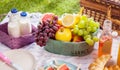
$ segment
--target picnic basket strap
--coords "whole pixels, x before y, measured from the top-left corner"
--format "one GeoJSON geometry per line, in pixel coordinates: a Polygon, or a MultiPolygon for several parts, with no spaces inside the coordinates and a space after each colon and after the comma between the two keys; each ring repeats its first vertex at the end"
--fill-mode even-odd
{"type": "MultiPolygon", "coordinates": [[[[93,2],[90,0],[80,0],[80,5],[85,7],[86,8],[92,9],[98,11],[102,11],[103,13],[107,13],[107,10],[108,6],[106,5],[107,6],[103,5],[102,5],[98,3],[97,4],[93,2]]],[[[120,11],[119,11],[116,9],[112,8],[111,12],[111,16],[113,16],[113,15],[119,17],[119,16],[117,15],[120,15],[120,11]],[[114,14],[112,14],[112,13],[113,13],[114,14]]],[[[120,18],[117,18],[119,19],[120,19],[120,18]]]]}
{"type": "MultiPolygon", "coordinates": [[[[107,19],[112,20],[110,21],[114,22],[112,23],[117,25],[120,26],[120,20],[112,18],[111,15],[111,6],[109,6],[107,10],[107,19]]],[[[116,30],[118,33],[120,36],[120,30],[116,30]]],[[[112,30],[118,29],[120,28],[116,28],[112,30]]]]}

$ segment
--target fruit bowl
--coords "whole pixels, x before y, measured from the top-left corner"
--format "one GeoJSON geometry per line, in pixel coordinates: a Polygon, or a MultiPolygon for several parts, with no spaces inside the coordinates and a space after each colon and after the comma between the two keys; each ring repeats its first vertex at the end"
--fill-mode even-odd
{"type": "Polygon", "coordinates": [[[93,48],[93,46],[89,46],[85,41],[81,42],[65,42],[51,39],[49,39],[45,47],[44,46],[45,50],[46,50],[52,53],[63,55],[76,56],[83,56],[88,54],[92,52],[93,48]]]}
{"type": "MultiPolygon", "coordinates": [[[[49,52],[62,55],[75,56],[83,56],[87,55],[91,53],[94,47],[94,44],[90,46],[89,44],[84,41],[78,42],[67,42],[61,41],[50,39],[49,38],[48,43],[47,41],[45,48],[44,46],[45,50],[47,50],[49,52]]],[[[93,36],[97,36],[99,29],[97,29],[97,31],[93,33],[93,36]]]]}
{"type": "MultiPolygon", "coordinates": [[[[99,29],[99,23],[94,21],[94,19],[93,18],[89,18],[85,15],[76,14],[76,16],[75,16],[72,14],[67,14],[63,17],[62,15],[62,19],[59,19],[56,15],[52,15],[51,14],[52,18],[47,18],[38,25],[38,30],[36,34],[36,43],[42,47],[43,46],[45,46],[45,50],[46,50],[53,53],[57,54],[73,56],[83,56],[89,54],[91,51],[92,53],[94,43],[98,41],[98,39],[96,35],[98,31],[96,30],[99,29]],[[70,21],[71,20],[73,21],[70,21]],[[59,22],[60,21],[62,22],[59,22]]],[[[42,16],[45,17],[47,16],[42,16]]]]}

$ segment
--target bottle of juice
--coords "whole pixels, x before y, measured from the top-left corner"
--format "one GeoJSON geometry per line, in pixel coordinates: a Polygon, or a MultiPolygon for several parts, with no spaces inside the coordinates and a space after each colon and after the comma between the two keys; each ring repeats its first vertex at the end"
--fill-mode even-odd
{"type": "Polygon", "coordinates": [[[99,44],[98,53],[98,57],[105,54],[111,54],[112,42],[112,33],[111,35],[112,31],[112,22],[109,20],[105,20],[103,25],[103,29],[102,33],[100,37],[99,44]]]}
{"type": "Polygon", "coordinates": [[[120,43],[119,45],[118,54],[117,63],[120,67],[120,43]]]}

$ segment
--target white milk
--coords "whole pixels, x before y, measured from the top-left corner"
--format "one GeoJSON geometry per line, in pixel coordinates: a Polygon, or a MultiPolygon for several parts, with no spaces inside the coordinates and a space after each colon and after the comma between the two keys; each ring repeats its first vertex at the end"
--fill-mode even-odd
{"type": "Polygon", "coordinates": [[[23,35],[30,34],[32,30],[30,22],[30,20],[27,13],[25,12],[21,12],[20,14],[21,18],[20,16],[20,21],[19,22],[21,35],[23,35]]]}
{"type": "Polygon", "coordinates": [[[18,23],[17,22],[15,23],[16,22],[12,23],[14,22],[9,22],[8,27],[8,34],[13,37],[18,38],[16,37],[20,37],[20,28],[18,23]]]}
{"type": "Polygon", "coordinates": [[[19,21],[19,18],[20,16],[17,9],[11,9],[11,11],[9,17],[9,22],[15,22],[19,21]]]}

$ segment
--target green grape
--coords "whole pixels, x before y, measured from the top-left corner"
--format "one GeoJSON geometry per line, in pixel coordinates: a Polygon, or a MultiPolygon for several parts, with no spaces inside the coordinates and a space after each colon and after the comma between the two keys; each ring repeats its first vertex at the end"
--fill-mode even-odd
{"type": "Polygon", "coordinates": [[[88,34],[89,35],[85,35],[84,38],[85,41],[87,38],[90,38],[91,40],[92,36],[88,34]]]}
{"type": "Polygon", "coordinates": [[[83,30],[81,29],[78,31],[78,35],[81,36],[83,35],[83,30]]]}
{"type": "Polygon", "coordinates": [[[83,34],[84,36],[89,34],[89,32],[85,30],[84,29],[83,34]]]}
{"type": "Polygon", "coordinates": [[[82,15],[81,18],[82,21],[83,19],[86,23],[88,21],[88,17],[86,15],[82,15]]]}
{"type": "Polygon", "coordinates": [[[85,23],[82,19],[78,24],[78,27],[81,28],[85,28],[85,23]]]}
{"type": "Polygon", "coordinates": [[[98,27],[100,26],[99,22],[95,22],[97,23],[94,23],[94,27],[100,28],[98,27]]]}
{"type": "Polygon", "coordinates": [[[93,36],[93,41],[98,42],[99,40],[97,36],[93,36]]]}
{"type": "Polygon", "coordinates": [[[74,25],[74,28],[78,28],[78,25],[74,25]]]}
{"type": "Polygon", "coordinates": [[[89,25],[87,28],[88,33],[89,32],[93,31],[92,30],[92,29],[89,25]]]}
{"type": "Polygon", "coordinates": [[[76,28],[73,29],[73,33],[76,34],[77,34],[79,30],[80,29],[76,27],[76,28]]]}
{"type": "Polygon", "coordinates": [[[85,42],[89,44],[87,45],[93,46],[94,45],[94,41],[90,38],[88,38],[84,41],[87,41],[85,42]]]}
{"type": "Polygon", "coordinates": [[[97,31],[97,27],[92,27],[92,31],[90,32],[96,32],[97,31]]]}
{"type": "Polygon", "coordinates": [[[92,18],[88,18],[88,22],[93,21],[94,21],[94,18],[90,17],[92,18]]]}
{"type": "Polygon", "coordinates": [[[90,27],[94,27],[94,25],[96,22],[92,20],[91,20],[89,24],[90,27]]]}

